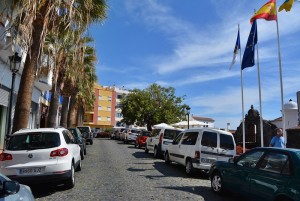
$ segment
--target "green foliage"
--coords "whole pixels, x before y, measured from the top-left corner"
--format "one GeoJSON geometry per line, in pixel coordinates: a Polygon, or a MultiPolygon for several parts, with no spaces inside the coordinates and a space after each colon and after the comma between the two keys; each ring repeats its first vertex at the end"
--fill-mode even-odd
{"type": "Polygon", "coordinates": [[[185,118],[185,109],[188,105],[182,104],[184,97],[175,97],[175,89],[172,87],[165,88],[160,86],[156,84],[153,84],[147,88],[143,90],[135,89],[131,91],[132,92],[125,96],[124,95],[121,101],[121,106],[123,118],[123,122],[127,124],[133,124],[135,123],[140,126],[147,124],[148,130],[154,125],[163,122],[169,124],[177,122],[185,118]]]}

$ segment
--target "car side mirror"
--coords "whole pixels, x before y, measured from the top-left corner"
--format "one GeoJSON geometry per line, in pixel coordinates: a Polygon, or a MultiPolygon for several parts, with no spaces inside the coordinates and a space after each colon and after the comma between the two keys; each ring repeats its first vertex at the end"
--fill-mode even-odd
{"type": "Polygon", "coordinates": [[[5,195],[12,195],[18,193],[19,189],[20,191],[20,186],[18,182],[14,181],[4,181],[3,184],[3,191],[5,195]]]}

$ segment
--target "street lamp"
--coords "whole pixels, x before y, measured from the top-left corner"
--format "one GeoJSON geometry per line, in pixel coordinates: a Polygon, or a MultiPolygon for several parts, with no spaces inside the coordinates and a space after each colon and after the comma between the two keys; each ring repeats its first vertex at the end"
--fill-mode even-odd
{"type": "Polygon", "coordinates": [[[11,130],[11,126],[12,106],[13,93],[14,89],[15,79],[16,74],[19,70],[22,58],[19,55],[18,57],[18,53],[13,54],[15,55],[9,56],[10,65],[10,69],[12,73],[12,80],[10,92],[10,96],[9,103],[8,112],[7,129],[7,133],[6,138],[8,138],[10,134],[11,130]]]}
{"type": "Polygon", "coordinates": [[[186,108],[187,116],[188,128],[189,130],[189,121],[190,109],[191,109],[188,105],[186,108]]]}

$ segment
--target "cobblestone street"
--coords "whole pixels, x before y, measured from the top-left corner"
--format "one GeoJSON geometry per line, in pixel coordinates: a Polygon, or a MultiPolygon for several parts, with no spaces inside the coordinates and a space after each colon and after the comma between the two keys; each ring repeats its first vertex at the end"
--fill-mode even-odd
{"type": "Polygon", "coordinates": [[[153,159],[153,155],[144,153],[143,149],[137,149],[132,145],[123,144],[123,142],[106,139],[95,139],[94,144],[88,146],[87,154],[83,162],[83,167],[81,172],[76,172],[76,184],[74,188],[70,190],[64,190],[62,186],[49,186],[45,185],[33,186],[32,189],[36,200],[116,200],[192,200],[223,201],[236,200],[228,195],[223,197],[213,194],[210,188],[210,182],[206,175],[197,175],[191,178],[187,177],[184,172],[184,168],[175,164],[168,166],[160,159],[153,159]]]}

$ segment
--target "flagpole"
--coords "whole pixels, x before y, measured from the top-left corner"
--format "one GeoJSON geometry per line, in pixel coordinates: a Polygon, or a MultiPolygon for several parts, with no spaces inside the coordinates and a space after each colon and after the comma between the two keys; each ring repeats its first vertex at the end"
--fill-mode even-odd
{"type": "Polygon", "coordinates": [[[261,91],[261,86],[260,71],[259,57],[258,50],[258,41],[257,43],[257,49],[256,47],[257,53],[257,58],[258,74],[258,79],[259,91],[259,95],[260,111],[260,133],[261,139],[260,137],[261,143],[261,147],[264,147],[263,138],[263,128],[262,113],[262,106],[261,91]]]}
{"type": "MultiPolygon", "coordinates": [[[[279,33],[278,18],[278,14],[277,9],[276,8],[276,16],[277,16],[276,23],[277,30],[278,52],[279,65],[280,79],[281,96],[281,103],[282,111],[281,109],[282,114],[283,130],[282,128],[283,132],[283,136],[285,140],[285,144],[287,142],[287,138],[285,124],[284,107],[283,92],[283,88],[282,71],[281,57],[280,48],[280,40],[279,33]]],[[[275,4],[275,9],[276,7],[277,8],[276,6],[276,2],[275,4]]]]}
{"type": "MultiPolygon", "coordinates": [[[[241,83],[241,90],[242,106],[242,121],[243,137],[243,153],[245,153],[245,126],[244,111],[244,101],[243,86],[243,80],[242,65],[241,48],[240,50],[240,63],[241,69],[240,67],[241,83]]],[[[240,27],[238,23],[238,32],[240,32],[240,27]]]]}

